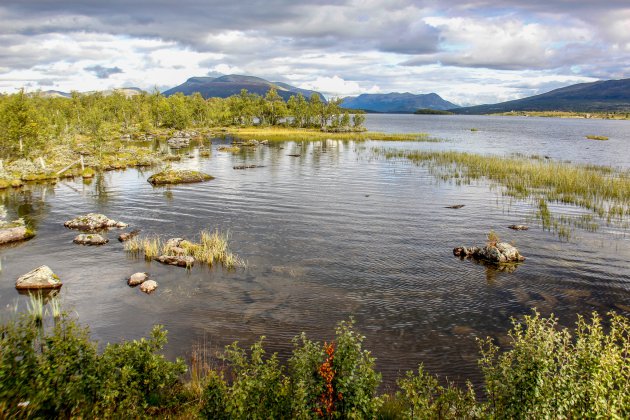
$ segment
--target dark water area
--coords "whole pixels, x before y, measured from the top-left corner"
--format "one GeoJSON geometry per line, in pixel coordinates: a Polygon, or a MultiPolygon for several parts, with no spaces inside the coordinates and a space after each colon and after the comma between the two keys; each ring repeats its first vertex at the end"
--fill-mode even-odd
{"type": "MultiPolygon", "coordinates": [[[[549,155],[553,158],[630,168],[630,121],[574,120],[519,118],[368,115],[367,128],[393,132],[424,132],[448,140],[442,143],[324,142],[273,144],[235,154],[217,151],[218,141],[214,141],[211,158],[188,157],[173,166],[202,170],[217,178],[207,183],[155,188],[145,181],[154,170],[129,170],[103,173],[87,184],[80,179],[60,181],[57,185],[30,185],[19,191],[0,191],[0,201],[9,219],[22,215],[38,231],[35,239],[0,249],[0,316],[7,317],[26,308],[26,297],[18,294],[14,287],[16,277],[45,263],[65,282],[60,292],[64,308],[71,310],[101,344],[145,336],[154,324],[163,324],[169,332],[168,356],[186,355],[199,342],[216,351],[236,340],[247,346],[265,334],[267,349],[287,358],[291,350],[290,339],[304,330],[312,340],[331,340],[336,323],[353,316],[388,385],[402,372],[423,363],[427,371],[454,379],[480,381],[476,337],[492,336],[504,343],[511,317],[520,317],[536,307],[543,315],[556,314],[564,325],[572,325],[578,314],[630,308],[630,236],[623,226],[605,226],[597,232],[577,231],[568,242],[539,226],[532,203],[508,199],[488,184],[457,185],[436,180],[426,168],[402,161],[388,161],[370,153],[374,147],[452,149],[504,154],[517,153],[549,155]],[[110,243],[99,248],[72,244],[76,232],[65,228],[62,222],[89,212],[98,212],[142,230],[142,234],[197,239],[201,229],[229,232],[232,251],[248,262],[246,267],[233,271],[196,265],[190,271],[128,256],[116,238],[120,230],[108,231],[110,243]],[[504,240],[514,242],[528,261],[510,273],[453,257],[453,246],[482,244],[491,228],[504,240]],[[148,271],[160,286],[149,296],[126,285],[125,278],[137,271],[148,271]],[[594,143],[583,139],[583,133],[610,136],[610,141],[594,143]],[[507,225],[528,223],[529,231],[512,232],[507,225]],[[256,169],[234,170],[232,166],[246,164],[264,165],[256,169]],[[444,208],[455,203],[466,205],[458,210],[444,208]]],[[[577,208],[552,205],[558,214],[582,212],[577,208]]]]}

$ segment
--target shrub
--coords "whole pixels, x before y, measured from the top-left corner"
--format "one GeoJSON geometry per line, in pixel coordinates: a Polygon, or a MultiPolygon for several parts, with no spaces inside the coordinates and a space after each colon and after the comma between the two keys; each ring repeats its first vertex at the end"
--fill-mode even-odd
{"type": "Polygon", "coordinates": [[[630,324],[627,319],[611,313],[609,332],[605,333],[599,316],[594,313],[589,324],[583,317],[579,317],[574,335],[567,329],[559,329],[556,317],[541,318],[536,311],[533,316],[526,316],[523,323],[514,322],[514,326],[510,333],[512,348],[508,351],[499,354],[499,348],[488,339],[481,342],[481,357],[480,362],[484,375],[490,409],[496,418],[630,418],[630,324]]]}

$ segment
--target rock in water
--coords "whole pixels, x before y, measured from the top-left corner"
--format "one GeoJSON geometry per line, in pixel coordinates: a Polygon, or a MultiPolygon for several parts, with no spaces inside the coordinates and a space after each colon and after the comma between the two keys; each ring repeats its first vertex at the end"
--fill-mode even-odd
{"type": "Polygon", "coordinates": [[[120,242],[124,242],[132,238],[140,233],[140,229],[136,229],[130,232],[123,233],[119,235],[118,239],[120,242]]]}
{"type": "Polygon", "coordinates": [[[156,260],[164,264],[172,265],[182,267],[192,267],[195,261],[192,256],[170,255],[162,255],[158,257],[157,256],[156,260]]]}
{"type": "Polygon", "coordinates": [[[12,222],[0,222],[0,245],[2,244],[24,240],[28,239],[34,236],[34,233],[30,229],[25,226],[23,219],[19,219],[12,222]]]}
{"type": "Polygon", "coordinates": [[[71,220],[64,223],[64,226],[73,229],[85,230],[90,231],[115,227],[118,228],[124,228],[128,226],[126,223],[120,222],[110,219],[102,214],[94,213],[90,213],[84,216],[79,216],[71,220]]]}
{"type": "Polygon", "coordinates": [[[168,169],[150,176],[147,181],[153,185],[164,185],[186,183],[193,183],[206,181],[214,179],[212,176],[198,171],[188,170],[180,170],[168,169]]]}
{"type": "Polygon", "coordinates": [[[145,272],[139,272],[130,276],[127,281],[127,284],[132,287],[142,284],[149,279],[149,274],[145,272]]]}
{"type": "Polygon", "coordinates": [[[140,285],[140,290],[145,293],[149,294],[153,292],[157,287],[158,285],[156,281],[152,280],[147,280],[140,285]]]}
{"type": "Polygon", "coordinates": [[[444,208],[453,209],[460,209],[464,207],[466,205],[460,204],[456,205],[447,206],[444,208]]]}
{"type": "Polygon", "coordinates": [[[481,260],[495,264],[500,264],[521,262],[525,260],[525,257],[520,254],[517,248],[507,243],[501,242],[502,243],[490,244],[482,248],[478,247],[457,247],[453,249],[453,255],[461,257],[469,257],[481,260]]]}
{"type": "Polygon", "coordinates": [[[59,288],[63,285],[58,276],[56,276],[48,266],[43,265],[19,277],[16,282],[16,289],[44,289],[59,288]]]}
{"type": "Polygon", "coordinates": [[[79,234],[74,238],[73,242],[77,244],[88,245],[102,245],[108,243],[108,239],[99,234],[79,234]]]}
{"type": "Polygon", "coordinates": [[[516,225],[512,225],[508,226],[509,229],[521,231],[524,230],[528,230],[529,228],[528,226],[524,225],[520,225],[514,224],[516,225]]]}

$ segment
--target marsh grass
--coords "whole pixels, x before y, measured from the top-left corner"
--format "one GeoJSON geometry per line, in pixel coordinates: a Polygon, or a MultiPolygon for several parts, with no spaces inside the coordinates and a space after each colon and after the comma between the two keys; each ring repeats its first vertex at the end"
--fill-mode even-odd
{"type": "Polygon", "coordinates": [[[548,203],[554,202],[578,207],[586,209],[607,223],[621,222],[630,215],[630,172],[617,170],[611,167],[591,165],[582,165],[522,156],[512,156],[508,157],[452,151],[392,151],[375,149],[376,153],[383,155],[389,159],[407,159],[427,166],[433,175],[442,180],[451,180],[459,184],[468,184],[476,180],[486,179],[503,187],[502,194],[520,199],[531,199],[538,207],[537,215],[542,222],[543,228],[566,234],[566,230],[558,228],[570,224],[576,227],[587,226],[589,230],[595,230],[594,220],[579,216],[577,221],[571,222],[567,219],[554,217],[548,207],[548,203]]]}
{"type": "Polygon", "coordinates": [[[265,128],[250,128],[230,129],[229,133],[237,137],[247,140],[266,140],[278,142],[287,141],[315,141],[331,139],[334,140],[343,140],[364,141],[368,140],[389,141],[405,141],[428,142],[440,142],[443,140],[432,138],[426,133],[391,133],[369,132],[325,132],[315,129],[277,128],[267,127],[265,128]]]}
{"type": "Polygon", "coordinates": [[[595,135],[588,135],[587,134],[586,139],[603,141],[608,140],[609,140],[609,138],[605,136],[595,135]]]}
{"type": "Polygon", "coordinates": [[[29,293],[29,299],[27,302],[27,311],[29,315],[37,324],[41,324],[43,322],[44,314],[44,299],[42,293],[29,293]]]}

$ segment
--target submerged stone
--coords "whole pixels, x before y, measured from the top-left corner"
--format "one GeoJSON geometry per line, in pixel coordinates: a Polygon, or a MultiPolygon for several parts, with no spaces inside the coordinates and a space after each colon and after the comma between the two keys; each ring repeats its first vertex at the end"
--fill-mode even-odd
{"type": "Polygon", "coordinates": [[[59,288],[63,285],[58,276],[56,276],[48,266],[43,265],[19,277],[16,282],[16,289],[44,289],[59,288]]]}

